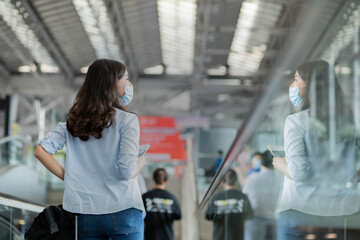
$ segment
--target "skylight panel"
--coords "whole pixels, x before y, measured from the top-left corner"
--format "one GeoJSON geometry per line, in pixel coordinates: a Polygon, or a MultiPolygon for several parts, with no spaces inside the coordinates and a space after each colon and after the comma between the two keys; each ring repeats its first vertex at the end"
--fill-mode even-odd
{"type": "Polygon", "coordinates": [[[270,28],[274,26],[279,16],[282,6],[274,3],[264,3],[257,1],[251,1],[247,0],[242,3],[242,5],[237,24],[228,59],[229,69],[231,75],[243,75],[252,74],[257,71],[266,50],[262,45],[266,44],[270,35],[270,31],[265,34],[259,35],[254,29],[260,25],[264,28],[265,24],[270,28]],[[265,22],[263,14],[265,10],[267,17],[265,22]],[[270,13],[272,16],[268,16],[270,13]]]}
{"type": "MultiPolygon", "coordinates": [[[[53,61],[46,49],[42,45],[37,38],[34,33],[24,21],[22,16],[21,16],[16,8],[9,2],[11,1],[0,0],[0,14],[3,19],[12,30],[24,47],[28,49],[34,59],[40,66],[43,65],[47,67],[41,67],[40,71],[41,70],[45,72],[48,70],[51,72],[57,72],[60,70],[53,61]]],[[[25,69],[34,69],[30,65],[26,65],[22,67],[25,69]]]]}
{"type": "Polygon", "coordinates": [[[195,41],[196,0],[159,0],[158,5],[159,21],[161,44],[163,61],[166,66],[167,74],[191,74],[193,70],[194,45],[195,41]]]}
{"type": "Polygon", "coordinates": [[[359,29],[360,25],[360,5],[358,5],[356,9],[352,12],[352,15],[348,18],[350,19],[346,24],[342,26],[342,28],[337,34],[327,51],[324,52],[322,57],[332,63],[336,60],[342,50],[352,42],[354,34],[356,34],[356,29],[359,29]]]}
{"type": "Polygon", "coordinates": [[[106,8],[102,0],[91,0],[87,1],[79,0],[73,0],[73,2],[86,32],[98,58],[110,58],[114,59],[121,60],[120,52],[117,43],[110,21],[109,17],[107,13],[106,8]]]}

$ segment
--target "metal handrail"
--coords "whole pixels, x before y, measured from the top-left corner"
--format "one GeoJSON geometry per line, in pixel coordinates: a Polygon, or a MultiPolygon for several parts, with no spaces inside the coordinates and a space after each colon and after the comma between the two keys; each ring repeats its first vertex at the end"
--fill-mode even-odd
{"type": "Polygon", "coordinates": [[[20,209],[22,209],[34,212],[42,212],[45,207],[47,207],[47,205],[39,203],[37,203],[26,200],[6,194],[0,193],[0,205],[3,205],[20,209]]]}
{"type": "Polygon", "coordinates": [[[11,135],[13,136],[8,136],[1,139],[0,140],[0,145],[10,142],[14,140],[21,140],[24,144],[25,145],[30,145],[31,143],[31,138],[30,136],[18,135],[11,135]]]}

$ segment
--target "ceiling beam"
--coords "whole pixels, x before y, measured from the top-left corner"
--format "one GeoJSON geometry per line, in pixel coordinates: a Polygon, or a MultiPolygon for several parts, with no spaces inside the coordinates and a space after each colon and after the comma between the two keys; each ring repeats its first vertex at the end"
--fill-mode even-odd
{"type": "Polygon", "coordinates": [[[116,38],[121,50],[122,56],[124,56],[125,63],[132,77],[132,79],[136,84],[138,77],[139,71],[134,52],[131,39],[129,32],[129,27],[126,22],[124,10],[121,1],[115,0],[105,0],[104,2],[106,6],[114,31],[116,38]]]}
{"type": "Polygon", "coordinates": [[[190,93],[191,98],[190,107],[191,110],[196,110],[197,102],[197,89],[200,82],[204,73],[204,67],[208,35],[210,26],[210,17],[212,9],[212,0],[199,0],[197,4],[196,23],[196,28],[194,62],[193,66],[194,71],[191,80],[192,87],[190,93]]]}
{"type": "Polygon", "coordinates": [[[70,64],[61,50],[56,43],[55,39],[51,35],[47,29],[45,25],[32,5],[29,0],[12,0],[13,5],[18,9],[20,15],[22,15],[24,20],[34,32],[37,36],[39,40],[47,50],[50,54],[54,61],[60,68],[66,77],[71,82],[74,76],[73,70],[70,64]],[[23,11],[24,8],[27,11],[23,11]]]}
{"type": "Polygon", "coordinates": [[[5,79],[9,79],[11,75],[10,72],[6,66],[0,61],[0,75],[5,79]]]}

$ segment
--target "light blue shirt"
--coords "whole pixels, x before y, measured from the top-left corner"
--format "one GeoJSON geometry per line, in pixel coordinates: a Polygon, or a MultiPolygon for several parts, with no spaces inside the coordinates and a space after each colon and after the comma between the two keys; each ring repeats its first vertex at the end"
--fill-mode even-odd
{"type": "Polygon", "coordinates": [[[349,137],[349,139],[336,143],[336,160],[330,160],[330,146],[329,141],[325,139],[319,140],[318,136],[313,130],[309,131],[309,110],[305,110],[288,116],[285,122],[284,131],[284,145],[287,167],[287,171],[292,180],[285,176],[281,193],[277,208],[277,212],[279,212],[291,209],[314,215],[323,216],[338,216],[351,214],[359,211],[359,200],[356,193],[357,181],[355,159],[355,149],[354,138],[349,137]]]}
{"type": "Polygon", "coordinates": [[[274,170],[265,168],[258,172],[254,172],[247,177],[243,188],[243,192],[248,196],[249,200],[254,211],[254,215],[257,217],[272,219],[274,218],[275,211],[281,187],[282,179],[280,175],[274,170]]]}
{"type": "Polygon", "coordinates": [[[136,208],[145,212],[140,191],[137,177],[134,177],[137,171],[137,163],[138,159],[140,130],[138,118],[135,114],[116,109],[116,115],[112,125],[108,128],[103,128],[101,139],[96,139],[92,137],[87,141],[83,141],[76,137],[73,137],[66,128],[66,123],[59,123],[56,130],[49,132],[48,136],[40,141],[41,146],[49,153],[53,154],[62,149],[66,146],[65,177],[64,176],[65,188],[63,202],[63,208],[68,211],[76,213],[89,214],[102,214],[111,213],[131,208],[136,208]]]}

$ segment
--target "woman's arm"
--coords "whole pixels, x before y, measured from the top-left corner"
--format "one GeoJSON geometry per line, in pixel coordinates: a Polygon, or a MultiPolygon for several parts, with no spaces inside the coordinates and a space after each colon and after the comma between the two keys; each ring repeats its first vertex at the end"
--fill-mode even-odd
{"type": "Polygon", "coordinates": [[[38,145],[34,153],[35,157],[52,173],[56,176],[62,180],[64,180],[64,175],[65,171],[64,169],[54,157],[43,149],[41,145],[38,145]]]}
{"type": "Polygon", "coordinates": [[[274,157],[276,158],[273,158],[273,164],[274,168],[279,170],[284,173],[284,175],[288,177],[290,179],[292,179],[288,173],[287,169],[287,165],[286,160],[285,158],[274,157]]]}
{"type": "Polygon", "coordinates": [[[276,163],[282,172],[295,181],[300,182],[307,181],[311,175],[310,170],[310,166],[307,160],[305,149],[305,141],[304,137],[306,132],[306,116],[307,112],[302,112],[301,114],[291,115],[288,116],[285,122],[284,129],[284,142],[285,158],[281,159],[280,163],[276,163]]]}

